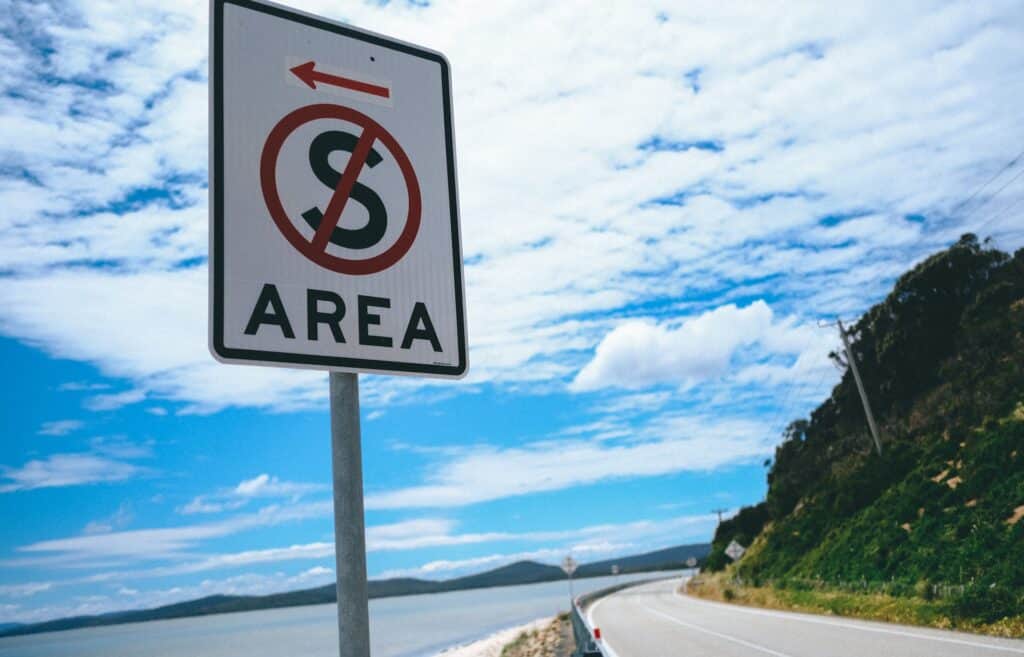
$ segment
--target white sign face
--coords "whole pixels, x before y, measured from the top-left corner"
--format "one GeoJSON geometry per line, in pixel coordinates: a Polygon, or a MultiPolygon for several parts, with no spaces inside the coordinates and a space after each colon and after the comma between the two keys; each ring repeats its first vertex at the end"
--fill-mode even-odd
{"type": "Polygon", "coordinates": [[[733,539],[724,551],[733,561],[738,560],[745,552],[745,548],[733,539]]]}
{"type": "Polygon", "coordinates": [[[216,359],[230,362],[458,377],[468,369],[448,63],[441,54],[265,3],[248,0],[213,0],[211,67],[211,233],[210,348],[216,359]]]}

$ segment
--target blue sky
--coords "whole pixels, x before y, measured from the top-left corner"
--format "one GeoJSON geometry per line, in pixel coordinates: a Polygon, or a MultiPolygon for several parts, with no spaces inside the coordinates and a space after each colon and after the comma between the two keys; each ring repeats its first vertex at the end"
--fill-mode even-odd
{"type": "MultiPolygon", "coordinates": [[[[709,510],[757,502],[764,493],[764,467],[785,424],[816,405],[840,376],[826,356],[839,340],[820,320],[857,317],[913,263],[973,228],[1010,250],[1023,244],[1024,162],[1002,170],[1024,147],[1024,14],[1017,3],[857,3],[853,6],[718,7],[719,3],[622,3],[596,10],[591,3],[302,3],[295,6],[444,51],[453,64],[471,372],[463,382],[368,376],[362,378],[365,473],[370,576],[452,577],[526,557],[553,563],[570,550],[583,561],[709,539],[716,520],[709,510]]],[[[262,593],[330,582],[333,574],[326,374],[315,372],[220,365],[206,351],[207,4],[192,2],[17,2],[0,19],[0,359],[9,375],[0,392],[0,518],[0,620],[25,621],[159,604],[217,592],[262,593]]]]}

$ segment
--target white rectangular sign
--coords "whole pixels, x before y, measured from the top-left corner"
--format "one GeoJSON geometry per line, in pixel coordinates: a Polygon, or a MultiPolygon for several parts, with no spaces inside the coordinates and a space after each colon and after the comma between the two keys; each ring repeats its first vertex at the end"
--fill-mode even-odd
{"type": "Polygon", "coordinates": [[[211,228],[210,348],[216,359],[229,362],[458,377],[468,368],[448,61],[439,53],[270,4],[248,0],[213,0],[211,67],[211,228]]]}

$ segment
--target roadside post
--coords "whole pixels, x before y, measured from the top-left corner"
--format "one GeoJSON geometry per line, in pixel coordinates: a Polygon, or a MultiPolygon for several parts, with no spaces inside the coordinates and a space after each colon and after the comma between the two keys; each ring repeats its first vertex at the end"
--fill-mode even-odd
{"type": "Polygon", "coordinates": [[[468,368],[449,65],[440,53],[260,0],[211,0],[210,112],[210,352],[225,363],[329,370],[329,387],[340,657],[370,656],[358,373],[460,378],[468,368]]]}
{"type": "Polygon", "coordinates": [[[570,554],[564,558],[560,565],[561,569],[565,572],[567,576],[570,600],[571,606],[575,604],[572,582],[572,577],[578,566],[578,562],[570,554]]]}

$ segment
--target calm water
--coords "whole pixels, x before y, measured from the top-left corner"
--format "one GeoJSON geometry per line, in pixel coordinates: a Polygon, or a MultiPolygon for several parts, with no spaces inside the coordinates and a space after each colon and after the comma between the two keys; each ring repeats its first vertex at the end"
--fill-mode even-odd
{"type": "MultiPolygon", "coordinates": [[[[130,624],[0,639],[0,657],[229,657],[336,657],[337,649],[335,606],[329,604],[130,624]]],[[[568,610],[568,591],[564,581],[537,584],[372,600],[370,605],[372,657],[419,657],[486,636],[495,631],[568,610]]],[[[574,591],[579,594],[621,582],[649,578],[658,574],[649,573],[575,580],[574,591]]]]}

